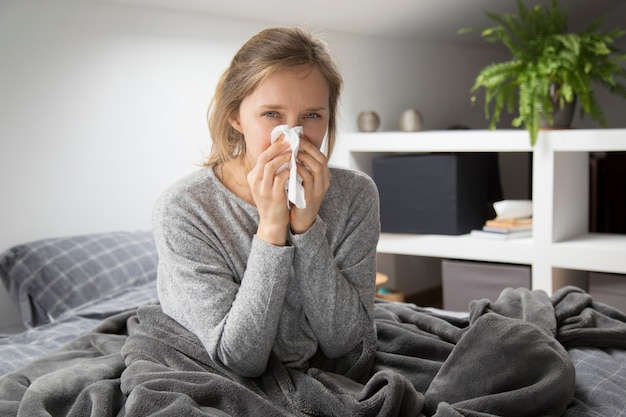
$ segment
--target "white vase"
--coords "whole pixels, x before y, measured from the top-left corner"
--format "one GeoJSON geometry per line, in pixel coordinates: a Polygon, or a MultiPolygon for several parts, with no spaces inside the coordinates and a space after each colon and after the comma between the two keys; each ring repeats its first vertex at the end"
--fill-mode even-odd
{"type": "Polygon", "coordinates": [[[399,122],[400,128],[402,131],[409,132],[413,132],[422,130],[423,126],[423,118],[420,112],[414,109],[407,109],[401,114],[399,122]]]}
{"type": "Polygon", "coordinates": [[[361,132],[373,132],[377,130],[380,124],[380,119],[377,113],[373,111],[364,111],[366,112],[361,112],[358,116],[357,122],[358,128],[361,132]]]}

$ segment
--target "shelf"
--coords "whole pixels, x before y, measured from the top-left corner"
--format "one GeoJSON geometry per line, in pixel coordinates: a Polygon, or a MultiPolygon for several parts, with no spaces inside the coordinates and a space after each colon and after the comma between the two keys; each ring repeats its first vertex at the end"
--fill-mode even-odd
{"type": "Polygon", "coordinates": [[[558,242],[551,245],[550,256],[553,266],[563,268],[598,272],[619,273],[626,273],[626,236],[617,234],[586,234],[568,240],[563,242],[558,242]]]}
{"type": "Polygon", "coordinates": [[[353,133],[342,135],[342,141],[346,142],[351,152],[386,153],[421,152],[532,152],[528,134],[525,130],[442,130],[440,131],[398,132],[353,133]]]}
{"type": "Polygon", "coordinates": [[[468,234],[456,236],[444,235],[421,235],[403,234],[381,233],[378,248],[378,253],[384,253],[434,257],[458,259],[471,259],[484,261],[505,263],[528,264],[532,263],[533,257],[533,238],[523,238],[506,241],[498,241],[477,238],[468,234]]]}
{"type": "Polygon", "coordinates": [[[426,152],[532,152],[539,149],[548,149],[559,152],[622,151],[626,151],[626,129],[606,129],[560,130],[540,131],[536,147],[531,147],[528,134],[525,130],[499,129],[497,130],[440,130],[413,132],[404,132],[396,131],[365,133],[346,133],[342,135],[342,139],[347,145],[350,152],[387,153],[426,152]]]}
{"type": "Polygon", "coordinates": [[[533,289],[541,289],[550,294],[556,286],[567,282],[556,279],[554,270],[589,271],[626,274],[626,235],[588,234],[588,193],[589,163],[588,152],[626,151],[626,129],[553,130],[540,131],[536,146],[531,148],[528,133],[524,130],[505,129],[501,130],[454,130],[407,132],[348,133],[341,136],[342,143],[349,153],[349,167],[371,174],[373,158],[381,155],[438,152],[531,152],[533,156],[533,207],[535,231],[532,238],[509,241],[493,241],[470,236],[420,235],[381,233],[377,252],[393,254],[531,265],[533,289]]]}
{"type": "Polygon", "coordinates": [[[538,140],[538,146],[547,146],[554,151],[559,152],[599,152],[622,151],[626,151],[626,129],[585,129],[583,130],[559,130],[540,132],[540,136],[538,140]]]}

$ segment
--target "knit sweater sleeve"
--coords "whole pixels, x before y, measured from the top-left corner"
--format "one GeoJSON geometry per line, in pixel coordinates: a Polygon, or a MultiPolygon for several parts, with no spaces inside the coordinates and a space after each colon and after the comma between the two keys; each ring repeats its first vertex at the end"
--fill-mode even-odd
{"type": "Polygon", "coordinates": [[[302,292],[307,318],[318,340],[319,346],[327,357],[335,358],[348,353],[360,344],[368,331],[373,328],[373,308],[375,292],[376,248],[380,231],[378,194],[376,186],[370,178],[362,174],[337,179],[334,189],[329,190],[325,212],[319,216],[311,229],[304,234],[290,236],[296,250],[294,260],[295,279],[302,292]]]}
{"type": "Polygon", "coordinates": [[[280,319],[295,248],[273,246],[255,237],[234,235],[225,240],[224,235],[238,229],[224,219],[238,220],[232,213],[216,219],[210,218],[224,211],[224,207],[207,207],[207,199],[203,199],[203,206],[196,209],[199,205],[183,193],[166,193],[154,206],[153,225],[159,255],[158,284],[159,298],[164,312],[194,333],[205,347],[212,359],[243,376],[257,377],[265,370],[275,337],[280,319]],[[245,271],[231,259],[242,246],[248,248],[245,271]]]}

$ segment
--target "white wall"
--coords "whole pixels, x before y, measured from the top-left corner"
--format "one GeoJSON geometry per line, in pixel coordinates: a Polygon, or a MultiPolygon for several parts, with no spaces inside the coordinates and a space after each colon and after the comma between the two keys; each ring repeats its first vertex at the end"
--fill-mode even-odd
{"type": "Polygon", "coordinates": [[[376,111],[381,117],[381,130],[399,130],[398,120],[401,113],[408,108],[414,108],[420,111],[424,118],[424,129],[444,129],[454,124],[463,124],[476,128],[483,128],[487,126],[482,109],[471,105],[469,91],[478,70],[491,61],[494,54],[486,50],[465,48],[447,45],[430,45],[407,41],[393,41],[377,38],[367,39],[335,35],[332,39],[334,46],[341,49],[338,55],[346,80],[343,103],[343,113],[348,131],[355,131],[358,112],[366,110],[376,111]]]}
{"type": "Polygon", "coordinates": [[[195,168],[209,142],[204,115],[216,79],[229,60],[235,47],[256,30],[247,25],[202,19],[194,16],[66,1],[21,1],[4,2],[0,15],[0,55],[3,61],[0,76],[0,185],[2,205],[0,248],[22,241],[51,236],[122,229],[149,229],[151,204],[163,187],[181,175],[195,168]]]}

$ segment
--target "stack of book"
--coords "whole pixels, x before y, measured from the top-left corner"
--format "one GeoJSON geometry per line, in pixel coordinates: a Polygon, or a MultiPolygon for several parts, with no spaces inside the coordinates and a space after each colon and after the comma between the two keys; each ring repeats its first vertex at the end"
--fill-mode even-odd
{"type": "Polygon", "coordinates": [[[487,220],[482,230],[473,230],[471,233],[472,236],[483,238],[488,238],[501,240],[505,240],[532,236],[532,220],[531,216],[526,218],[520,218],[506,219],[502,220],[498,219],[487,220]]]}
{"type": "Polygon", "coordinates": [[[532,236],[532,201],[528,200],[503,200],[493,204],[497,215],[496,218],[486,221],[482,230],[472,230],[471,235],[476,237],[503,240],[526,237],[532,236]]]}

